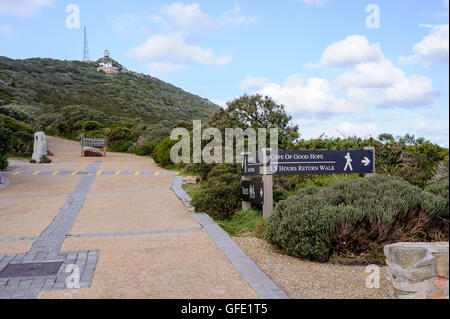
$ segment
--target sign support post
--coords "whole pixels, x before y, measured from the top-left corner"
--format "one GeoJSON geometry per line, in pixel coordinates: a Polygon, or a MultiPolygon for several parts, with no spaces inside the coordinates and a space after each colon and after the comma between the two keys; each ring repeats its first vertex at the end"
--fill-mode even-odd
{"type": "Polygon", "coordinates": [[[370,173],[364,174],[364,178],[370,178],[375,176],[376,175],[375,166],[375,147],[370,146],[368,147],[364,147],[364,150],[368,150],[373,152],[373,154],[372,161],[374,170],[373,173],[370,173]]]}
{"type": "MultiPolygon", "coordinates": [[[[251,207],[251,202],[243,201],[242,202],[242,210],[249,210],[251,207]]],[[[242,176],[241,180],[244,181],[249,181],[251,180],[250,176],[242,176]]]]}
{"type": "Polygon", "coordinates": [[[267,154],[271,154],[271,149],[264,148],[262,151],[263,174],[262,178],[263,182],[263,198],[264,196],[263,205],[263,219],[266,221],[272,213],[273,209],[273,178],[272,174],[268,174],[268,164],[267,166],[268,161],[267,154]]]}

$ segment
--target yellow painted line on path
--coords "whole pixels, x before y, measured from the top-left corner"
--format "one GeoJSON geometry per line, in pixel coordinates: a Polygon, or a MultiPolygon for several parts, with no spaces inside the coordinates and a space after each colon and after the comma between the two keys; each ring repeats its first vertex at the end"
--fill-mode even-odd
{"type": "Polygon", "coordinates": [[[157,176],[161,173],[159,172],[157,172],[156,171],[155,176],[157,176]]]}
{"type": "Polygon", "coordinates": [[[117,171],[115,174],[116,176],[120,174],[121,172],[122,171],[117,171]]]}
{"type": "Polygon", "coordinates": [[[140,172],[138,171],[133,175],[137,176],[140,175],[140,172]]]}
{"type": "Polygon", "coordinates": [[[58,174],[59,172],[60,171],[55,171],[57,172],[52,173],[52,176],[54,176],[58,174]]]}
{"type": "Polygon", "coordinates": [[[101,171],[99,171],[95,174],[98,176],[103,172],[101,171]]]}
{"type": "Polygon", "coordinates": [[[180,172],[176,172],[175,175],[180,175],[180,172]]]}
{"type": "Polygon", "coordinates": [[[40,172],[41,171],[37,171],[33,173],[32,176],[35,176],[39,174],[40,172]]]}
{"type": "Polygon", "coordinates": [[[20,174],[24,172],[25,171],[20,171],[13,174],[15,176],[20,174]]]}
{"type": "Polygon", "coordinates": [[[72,176],[74,176],[80,171],[76,170],[78,171],[74,171],[72,174],[72,176]]]}

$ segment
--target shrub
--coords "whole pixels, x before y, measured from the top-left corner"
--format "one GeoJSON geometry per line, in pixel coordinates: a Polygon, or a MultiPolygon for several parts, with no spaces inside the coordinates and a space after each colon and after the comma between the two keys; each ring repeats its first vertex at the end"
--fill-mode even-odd
{"type": "Polygon", "coordinates": [[[91,130],[93,131],[88,131],[83,135],[86,137],[104,137],[105,135],[103,131],[101,130],[91,130]]]}
{"type": "Polygon", "coordinates": [[[172,140],[171,141],[169,137],[165,139],[162,142],[158,143],[154,149],[152,157],[153,157],[154,161],[163,167],[166,167],[175,164],[171,161],[170,157],[170,153],[172,146],[176,144],[178,142],[174,140],[172,140]]]}
{"type": "Polygon", "coordinates": [[[0,169],[1,171],[5,170],[8,166],[9,164],[7,158],[4,156],[0,155],[0,169]]]}
{"type": "Polygon", "coordinates": [[[308,187],[300,190],[298,194],[278,203],[266,225],[266,238],[269,242],[277,245],[290,255],[324,261],[335,255],[359,262],[380,262],[379,257],[385,244],[400,241],[421,241],[448,240],[448,206],[444,199],[424,191],[399,178],[379,175],[373,178],[334,182],[322,187],[308,187]]]}
{"type": "Polygon", "coordinates": [[[447,206],[449,201],[449,157],[447,156],[437,167],[434,175],[427,185],[426,190],[432,193],[440,196],[447,200],[447,206]]]}
{"type": "Polygon", "coordinates": [[[50,163],[53,161],[47,157],[48,156],[42,155],[40,158],[40,159],[39,163],[48,164],[46,163],[50,163]]]}
{"type": "Polygon", "coordinates": [[[27,156],[32,155],[33,151],[34,143],[34,135],[27,132],[20,131],[12,134],[12,141],[13,139],[12,147],[12,151],[15,153],[25,155],[27,156]]]}
{"type": "Polygon", "coordinates": [[[128,141],[118,140],[120,141],[116,141],[108,143],[108,151],[113,152],[122,152],[124,153],[129,152],[130,148],[132,148],[133,144],[133,142],[132,141],[128,141]]]}
{"type": "Polygon", "coordinates": [[[241,203],[241,177],[235,171],[237,165],[232,165],[225,164],[221,165],[218,165],[208,174],[207,181],[201,185],[200,189],[194,194],[191,202],[197,211],[202,211],[217,219],[223,219],[232,217],[235,212],[239,207],[241,203]]]}
{"type": "Polygon", "coordinates": [[[29,124],[33,122],[33,116],[34,114],[27,113],[27,109],[32,107],[24,107],[13,105],[9,105],[5,106],[1,106],[0,109],[0,114],[6,115],[19,121],[24,122],[29,124]]]}
{"type": "Polygon", "coordinates": [[[11,131],[5,127],[4,123],[0,117],[0,155],[5,155],[9,153],[11,149],[12,145],[12,142],[11,131]]]}
{"type": "Polygon", "coordinates": [[[25,123],[12,118],[11,117],[0,114],[0,119],[3,123],[3,126],[10,130],[11,132],[15,132],[22,131],[32,134],[36,133],[35,132],[35,131],[32,127],[25,123]]]}
{"type": "Polygon", "coordinates": [[[148,142],[143,144],[133,146],[132,151],[135,154],[141,156],[151,156],[156,145],[156,143],[152,142],[148,142]]]}
{"type": "Polygon", "coordinates": [[[102,124],[96,121],[85,121],[82,126],[84,131],[86,132],[90,131],[94,131],[101,130],[102,126],[102,124]]]}

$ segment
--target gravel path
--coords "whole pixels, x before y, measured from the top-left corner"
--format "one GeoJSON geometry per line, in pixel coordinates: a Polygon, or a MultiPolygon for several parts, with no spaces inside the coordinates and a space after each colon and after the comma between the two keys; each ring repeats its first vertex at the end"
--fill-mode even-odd
{"type": "Polygon", "coordinates": [[[251,257],[263,271],[283,289],[290,298],[339,299],[384,299],[387,295],[386,267],[381,267],[380,275],[381,279],[380,284],[380,289],[368,289],[365,284],[367,273],[365,273],[365,266],[354,266],[318,263],[296,258],[282,254],[275,248],[263,240],[258,238],[246,237],[235,237],[233,238],[247,255],[251,257]]]}

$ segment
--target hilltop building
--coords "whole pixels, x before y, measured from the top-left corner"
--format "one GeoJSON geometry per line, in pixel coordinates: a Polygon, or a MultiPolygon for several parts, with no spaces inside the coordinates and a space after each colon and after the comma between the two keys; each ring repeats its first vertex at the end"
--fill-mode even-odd
{"type": "Polygon", "coordinates": [[[106,73],[112,74],[123,73],[129,73],[128,69],[122,66],[117,63],[113,63],[116,62],[110,57],[110,53],[108,49],[107,48],[104,52],[104,57],[98,60],[99,66],[96,71],[103,71],[106,73]]]}

